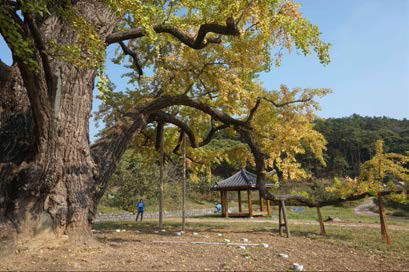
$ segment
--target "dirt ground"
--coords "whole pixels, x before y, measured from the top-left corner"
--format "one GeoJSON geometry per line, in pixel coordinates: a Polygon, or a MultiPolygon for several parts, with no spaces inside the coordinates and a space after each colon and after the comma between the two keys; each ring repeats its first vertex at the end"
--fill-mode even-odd
{"type": "Polygon", "coordinates": [[[390,254],[385,254],[360,250],[345,246],[330,244],[307,237],[299,237],[285,238],[269,231],[253,231],[211,228],[205,229],[196,229],[188,228],[186,232],[180,236],[175,235],[176,229],[168,226],[164,232],[151,228],[141,228],[129,227],[125,230],[110,229],[94,230],[97,242],[91,246],[73,246],[63,239],[57,241],[53,240],[44,247],[44,241],[32,242],[28,245],[21,244],[18,250],[6,257],[0,257],[0,270],[30,270],[35,271],[46,270],[50,271],[73,270],[127,270],[141,270],[145,271],[158,270],[210,271],[221,270],[289,270],[294,262],[304,265],[304,270],[330,270],[334,271],[347,270],[363,271],[386,270],[400,271],[409,269],[409,258],[395,257],[390,254]],[[228,245],[226,239],[232,243],[251,244],[267,243],[270,247],[266,248],[259,246],[245,246],[245,249],[228,245]],[[217,242],[223,244],[193,244],[189,242],[217,242]],[[287,254],[288,258],[279,257],[280,252],[287,254]],[[241,242],[240,238],[247,238],[249,242],[241,242]]]}

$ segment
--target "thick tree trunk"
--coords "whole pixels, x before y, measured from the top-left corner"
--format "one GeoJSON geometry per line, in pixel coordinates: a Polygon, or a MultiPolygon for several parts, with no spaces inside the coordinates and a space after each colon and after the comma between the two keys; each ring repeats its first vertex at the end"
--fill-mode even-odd
{"type": "MultiPolygon", "coordinates": [[[[95,165],[90,154],[88,135],[88,120],[90,115],[94,73],[94,69],[76,69],[65,66],[62,74],[65,79],[62,85],[60,107],[50,119],[48,127],[49,133],[35,142],[27,132],[32,132],[35,127],[29,108],[23,107],[8,108],[4,105],[18,104],[20,97],[2,104],[2,112],[1,119],[2,123],[0,136],[3,136],[1,148],[0,201],[0,222],[18,233],[33,235],[44,229],[53,229],[56,234],[71,233],[89,234],[94,207],[93,200],[93,189],[97,174],[95,165]],[[21,132],[20,138],[13,137],[13,133],[17,135],[21,132]],[[26,122],[20,122],[18,118],[23,118],[26,122]]],[[[10,93],[14,94],[19,93],[21,84],[3,84],[1,90],[1,97],[5,98],[4,94],[10,93]]],[[[13,71],[17,68],[12,66],[10,75],[14,81],[19,82],[18,75],[13,71]]]]}
{"type": "MultiPolygon", "coordinates": [[[[95,75],[95,68],[80,68],[50,57],[49,63],[54,79],[51,85],[44,69],[37,73],[31,71],[16,56],[15,60],[17,64],[9,67],[0,62],[0,236],[9,236],[13,234],[30,237],[48,229],[58,235],[65,234],[79,238],[90,237],[90,224],[94,218],[96,202],[102,194],[99,185],[109,177],[101,177],[89,144],[88,121],[90,116],[95,75]],[[51,86],[54,92],[50,95],[51,86]]],[[[97,1],[77,1],[75,7],[96,29],[103,38],[111,33],[116,22],[113,13],[97,1]],[[95,18],[95,12],[99,12],[99,17],[95,18]]],[[[51,15],[41,26],[41,38],[45,41],[53,39],[62,44],[72,43],[77,37],[76,31],[67,23],[51,15]]],[[[122,150],[116,152],[117,157],[110,158],[110,162],[117,160],[122,150]]],[[[39,61],[40,67],[44,67],[44,62],[39,61]]]]}

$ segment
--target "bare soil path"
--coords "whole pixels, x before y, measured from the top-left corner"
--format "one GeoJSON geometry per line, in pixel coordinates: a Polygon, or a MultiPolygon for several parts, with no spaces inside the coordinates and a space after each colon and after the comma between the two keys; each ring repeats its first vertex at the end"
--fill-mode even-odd
{"type": "Polygon", "coordinates": [[[369,198],[354,208],[354,210],[353,210],[355,214],[366,216],[378,216],[380,215],[374,212],[370,209],[376,206],[374,202],[373,201],[373,197],[369,198]]]}
{"type": "Polygon", "coordinates": [[[304,266],[304,270],[331,271],[384,271],[391,270],[400,271],[407,270],[409,266],[409,258],[377,251],[370,251],[354,248],[344,245],[337,245],[308,237],[294,237],[290,239],[282,237],[270,231],[256,231],[249,229],[220,229],[216,227],[202,228],[188,228],[186,233],[180,236],[175,235],[176,228],[168,227],[165,232],[158,231],[151,227],[124,230],[108,229],[94,231],[98,244],[91,246],[73,246],[64,241],[54,241],[45,246],[38,246],[22,247],[9,257],[0,259],[0,270],[63,271],[82,271],[86,270],[101,271],[135,270],[144,271],[218,271],[223,270],[272,271],[277,270],[284,271],[289,269],[293,263],[299,263],[304,266]],[[236,246],[181,243],[158,243],[154,241],[199,242],[223,242],[227,239],[232,242],[240,242],[240,238],[247,238],[249,243],[257,244],[264,243],[269,244],[268,248],[257,246],[248,246],[242,249],[236,246]],[[287,254],[288,258],[279,257],[280,252],[287,254]]]}
{"type": "MultiPolygon", "coordinates": [[[[353,209],[354,213],[359,215],[366,216],[375,216],[379,217],[379,214],[377,213],[372,211],[371,209],[376,206],[376,205],[373,200],[374,198],[373,197],[369,198],[353,209]]],[[[409,220],[409,218],[396,216],[388,215],[387,214],[387,218],[389,218],[397,220],[409,220]]]]}

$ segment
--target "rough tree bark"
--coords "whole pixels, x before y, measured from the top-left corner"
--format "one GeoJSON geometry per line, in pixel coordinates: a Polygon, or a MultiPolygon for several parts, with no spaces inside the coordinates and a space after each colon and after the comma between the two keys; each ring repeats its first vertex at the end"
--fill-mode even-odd
{"type": "MultiPolygon", "coordinates": [[[[46,229],[52,230],[58,235],[63,233],[79,237],[88,237],[90,233],[90,226],[95,208],[95,187],[100,178],[97,166],[91,155],[88,132],[88,122],[90,115],[95,75],[95,68],[79,68],[54,58],[46,59],[38,52],[36,56],[40,65],[39,71],[33,72],[18,56],[13,55],[14,65],[10,67],[1,64],[0,101],[0,149],[0,223],[2,235],[17,233],[21,236],[32,236],[46,229]]],[[[53,39],[60,43],[66,44],[75,41],[77,35],[73,28],[67,27],[68,23],[54,16],[49,16],[36,31],[36,26],[26,28],[27,34],[41,53],[41,41],[53,39]]],[[[104,37],[112,33],[116,20],[112,13],[95,1],[78,2],[75,7],[88,21],[93,22],[100,35],[104,37]],[[94,19],[96,10],[99,14],[98,22],[94,19]]],[[[26,15],[26,21],[29,22],[30,15],[26,15]]]]}

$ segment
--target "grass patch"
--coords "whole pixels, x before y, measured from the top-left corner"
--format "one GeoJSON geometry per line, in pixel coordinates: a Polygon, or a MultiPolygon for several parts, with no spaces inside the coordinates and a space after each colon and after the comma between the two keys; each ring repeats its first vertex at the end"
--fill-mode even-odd
{"type": "MultiPolygon", "coordinates": [[[[379,217],[373,216],[359,215],[355,214],[353,210],[354,206],[348,207],[349,208],[338,206],[328,206],[320,208],[321,213],[324,220],[328,218],[329,216],[333,218],[336,217],[340,219],[345,222],[353,222],[372,223],[376,224],[379,223],[379,217]]],[[[287,216],[288,220],[311,220],[315,221],[319,219],[318,218],[316,208],[303,207],[297,206],[286,206],[287,216]],[[298,209],[302,208],[302,210],[298,209]]],[[[388,224],[393,224],[402,226],[409,225],[409,220],[400,219],[396,218],[388,218],[387,220],[388,224]]],[[[265,216],[264,219],[278,219],[278,206],[271,206],[271,216],[265,216]]],[[[194,216],[194,218],[221,218],[221,213],[216,213],[214,214],[204,215],[198,216],[194,216]]],[[[245,208],[243,211],[247,211],[245,208]]]]}
{"type": "MultiPolygon", "coordinates": [[[[377,223],[379,223],[379,217],[375,216],[358,215],[354,213],[353,208],[347,208],[335,206],[328,206],[320,208],[322,216],[325,221],[329,216],[333,218],[336,217],[343,221],[352,222],[377,223]]],[[[316,208],[302,207],[305,208],[301,211],[294,210],[301,207],[287,206],[287,213],[288,219],[301,220],[318,220],[316,208]]],[[[388,224],[403,225],[409,225],[409,220],[405,220],[390,218],[387,219],[388,224]]],[[[274,216],[278,214],[278,208],[274,208],[272,211],[272,215],[274,216]]]]}
{"type": "Polygon", "coordinates": [[[128,213],[128,212],[117,207],[113,207],[102,205],[98,205],[98,213],[107,214],[119,214],[128,213]]]}
{"type": "MultiPolygon", "coordinates": [[[[339,218],[344,221],[346,220],[349,221],[351,220],[356,221],[363,221],[367,222],[376,220],[377,219],[367,216],[363,216],[357,215],[353,212],[353,208],[348,208],[333,206],[328,206],[320,208],[322,216],[324,220],[329,217],[335,217],[339,218]]],[[[318,220],[316,208],[303,207],[303,211],[297,211],[296,209],[301,207],[287,206],[287,215],[289,219],[304,220],[318,220]]]]}
{"type": "Polygon", "coordinates": [[[398,255],[406,258],[409,254],[409,232],[400,230],[388,230],[392,240],[392,245],[388,245],[382,241],[381,237],[380,230],[375,228],[334,226],[330,226],[326,225],[327,236],[324,237],[319,235],[318,226],[300,225],[289,226],[292,236],[299,236],[307,237],[328,243],[331,243],[337,245],[344,245],[355,248],[367,250],[367,251],[380,252],[398,255]]]}
{"type": "Polygon", "coordinates": [[[400,209],[395,209],[390,211],[388,210],[386,211],[388,215],[396,216],[401,217],[409,218],[409,212],[408,210],[400,209]]]}
{"type": "MultiPolygon", "coordinates": [[[[195,200],[187,199],[185,204],[187,209],[185,210],[215,208],[215,203],[202,200],[199,201],[195,200]]],[[[113,207],[100,204],[98,206],[98,213],[107,214],[119,214],[123,213],[136,212],[136,208],[131,211],[127,211],[122,209],[118,207],[113,207]]],[[[175,203],[173,199],[169,198],[165,198],[163,205],[164,210],[169,211],[174,211],[182,209],[181,204],[175,203]]],[[[149,200],[144,200],[145,206],[144,212],[158,212],[159,208],[159,203],[150,203],[149,200]]],[[[135,200],[138,201],[139,199],[135,200]]]]}

